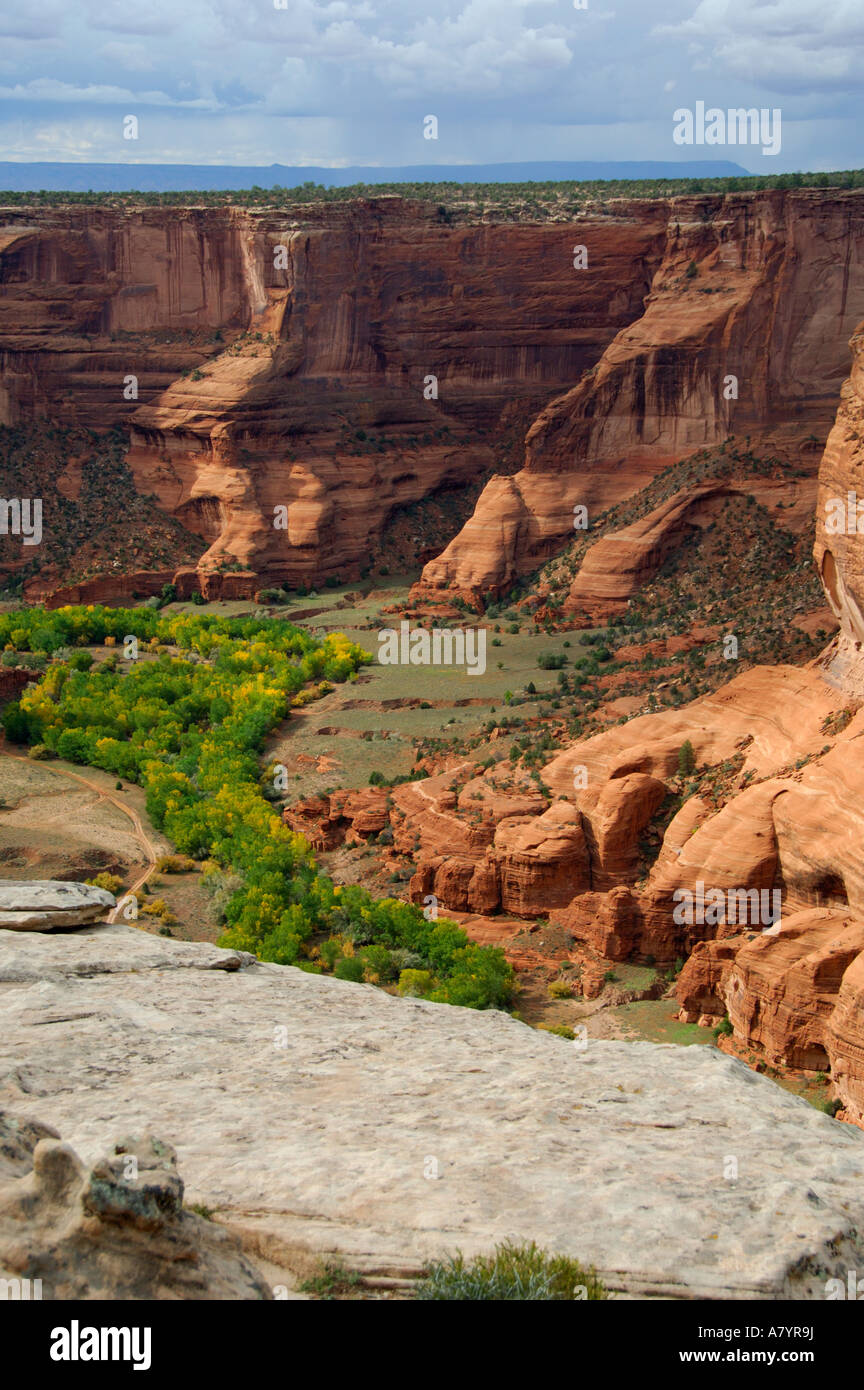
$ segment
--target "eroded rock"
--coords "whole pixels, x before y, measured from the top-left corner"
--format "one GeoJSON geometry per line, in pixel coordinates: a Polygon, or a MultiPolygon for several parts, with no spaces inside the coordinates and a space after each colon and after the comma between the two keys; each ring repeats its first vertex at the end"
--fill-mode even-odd
{"type": "Polygon", "coordinates": [[[269,1286],[240,1250],[235,1235],[183,1208],[183,1183],[177,1171],[174,1149],[151,1136],[123,1141],[89,1171],[74,1149],[43,1123],[0,1111],[0,1155],[6,1161],[0,1171],[0,1277],[40,1280],[42,1299],[271,1299],[269,1286]]]}
{"type": "MultiPolygon", "coordinates": [[[[272,1251],[289,1245],[393,1269],[459,1248],[474,1254],[507,1237],[531,1240],[594,1263],[613,1288],[678,1296],[824,1297],[824,1281],[862,1264],[864,1250],[864,1133],[836,1122],[714,1049],[590,1041],[586,1051],[504,1016],[393,997],[376,989],[260,962],[213,970],[213,948],[155,937],[124,926],[24,939],[0,931],[0,1098],[10,1114],[57,1124],[85,1163],[77,1168],[58,1141],[45,1141],[32,1189],[67,1187],[78,1202],[91,1187],[90,1168],[112,1142],[118,1114],[131,1134],[171,1135],[191,1199],[214,1207],[220,1220],[272,1251]],[[738,1181],[723,1178],[728,1154],[739,1157],[738,1181]]],[[[122,1211],[95,1217],[73,1237],[88,1260],[108,1226],[123,1232],[147,1265],[127,1278],[130,1291],[163,1278],[162,1256],[144,1254],[153,1240],[167,1253],[183,1248],[171,1216],[155,1235],[122,1211]]],[[[200,1262],[187,1270],[196,1297],[209,1284],[200,1262]]],[[[22,1201],[8,1197],[0,1222],[18,1218],[22,1201]]],[[[64,1252],[52,1244],[42,1270],[57,1270],[64,1252]]],[[[44,1228],[51,1236],[60,1198],[41,1196],[53,1215],[44,1228]]],[[[142,1169],[148,1183],[165,1181],[158,1163],[142,1169]]],[[[251,1275],[238,1275],[242,1287],[256,1297],[251,1275]]],[[[121,1153],[107,1162],[112,1185],[121,1153]]],[[[93,1271],[94,1287],[106,1288],[106,1276],[93,1271]]]]}

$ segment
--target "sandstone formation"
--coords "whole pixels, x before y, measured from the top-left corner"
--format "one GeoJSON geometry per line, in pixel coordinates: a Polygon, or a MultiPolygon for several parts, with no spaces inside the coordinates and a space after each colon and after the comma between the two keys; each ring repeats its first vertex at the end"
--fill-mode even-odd
{"type": "Polygon", "coordinates": [[[239,1249],[237,1240],[222,1228],[183,1208],[184,1187],[171,1146],[149,1136],[121,1141],[89,1171],[72,1148],[49,1125],[0,1110],[0,1279],[39,1280],[42,1300],[271,1299],[270,1288],[239,1249]]]}
{"type": "MultiPolygon", "coordinates": [[[[390,996],[370,986],[351,984],[121,927],[28,939],[0,931],[0,989],[3,1017],[0,1100],[12,1117],[56,1124],[88,1165],[99,1159],[121,1119],[127,1131],[170,1136],[187,1182],[187,1200],[207,1202],[218,1219],[277,1267],[298,1250],[339,1253],[346,1263],[402,1272],[446,1251],[480,1252],[503,1238],[529,1239],[593,1263],[614,1290],[677,1297],[824,1297],[825,1282],[864,1259],[864,1135],[825,1116],[714,1049],[594,1042],[583,1051],[498,1013],[479,1013],[390,996]],[[724,1162],[731,1153],[740,1161],[737,1181],[724,1178],[724,1162]],[[214,954],[231,958],[231,968],[213,969],[214,954]]],[[[44,1149],[49,1173],[72,1164],[61,1145],[50,1139],[44,1149]]]]}
{"type": "Polygon", "coordinates": [[[446,225],[433,207],[397,198],[379,198],[268,213],[234,209],[6,210],[0,236],[0,357],[4,370],[0,421],[14,425],[38,412],[98,428],[119,423],[131,431],[129,460],[138,488],[208,543],[198,569],[206,587],[240,569],[297,583],[356,572],[366,565],[392,512],[446,487],[477,482],[513,446],[518,462],[525,431],[544,404],[577,381],[621,328],[639,314],[662,248],[666,205],[648,201],[579,223],[579,233],[592,247],[591,274],[573,270],[573,227],[552,224],[446,225]],[[129,376],[136,378],[137,397],[123,397],[129,376]]]}
{"type": "MultiPolygon", "coordinates": [[[[524,469],[511,478],[493,477],[482,494],[472,518],[438,558],[425,565],[418,593],[454,588],[473,597],[506,590],[519,575],[534,568],[573,536],[573,506],[585,505],[591,518],[645,484],[658,471],[698,448],[718,444],[731,435],[778,443],[827,436],[847,362],[846,341],[864,311],[864,198],[853,193],[827,198],[808,192],[675,198],[667,204],[664,247],[641,316],[628,323],[574,388],[545,407],[527,433],[524,469]]],[[[591,247],[591,230],[586,228],[583,240],[591,247]]]]}
{"type": "Polygon", "coordinates": [[[826,665],[826,677],[859,696],[864,696],[864,674],[861,651],[864,640],[864,505],[864,417],[864,323],[850,339],[853,357],[851,374],[843,388],[835,425],[830,434],[820,468],[816,528],[815,556],[830,606],[841,625],[841,633],[826,665]]]}
{"type": "MultiPolygon", "coordinates": [[[[430,205],[389,197],[271,211],[224,209],[5,209],[0,234],[0,421],[17,426],[38,415],[99,429],[118,424],[130,433],[129,461],[138,487],[209,547],[180,583],[214,597],[249,596],[263,579],[308,582],[361,571],[395,511],[444,489],[475,484],[498,466],[464,531],[425,569],[421,593],[500,591],[572,536],[573,505],[583,503],[593,516],[687,453],[730,436],[782,437],[795,449],[810,434],[824,439],[845,365],[846,339],[864,310],[860,192],[794,190],[613,202],[606,213],[578,215],[570,224],[447,224],[430,205]],[[588,267],[575,266],[574,247],[586,247],[588,267]]],[[[62,574],[29,580],[36,600],[63,586],[62,574]]],[[[90,580],[104,597],[123,574],[90,580]]]]}
{"type": "Polygon", "coordinates": [[[115,898],[111,893],[87,884],[54,880],[0,880],[0,928],[7,930],[40,932],[85,925],[104,919],[108,910],[115,906],[115,898]]]}

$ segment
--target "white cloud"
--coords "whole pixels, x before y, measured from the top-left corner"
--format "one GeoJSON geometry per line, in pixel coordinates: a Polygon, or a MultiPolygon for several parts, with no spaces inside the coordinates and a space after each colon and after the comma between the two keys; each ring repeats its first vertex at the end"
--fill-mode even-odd
{"type": "Polygon", "coordinates": [[[700,67],[708,67],[780,91],[813,91],[817,89],[852,89],[860,84],[864,58],[864,8],[860,0],[834,0],[821,4],[807,0],[700,0],[689,17],[678,23],[656,26],[656,34],[688,39],[700,67]]]}

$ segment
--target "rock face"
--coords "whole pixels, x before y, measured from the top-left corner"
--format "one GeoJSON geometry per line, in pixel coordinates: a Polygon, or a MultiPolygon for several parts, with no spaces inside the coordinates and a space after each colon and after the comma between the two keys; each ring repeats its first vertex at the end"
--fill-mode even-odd
{"type": "Polygon", "coordinates": [[[71,1146],[47,1125],[0,1111],[0,1278],[40,1280],[43,1300],[123,1299],[271,1299],[269,1287],[242,1253],[233,1235],[183,1208],[184,1185],[176,1169],[176,1156],[171,1146],[149,1136],[122,1141],[88,1172],[71,1146]]]}
{"type": "Polygon", "coordinates": [[[826,663],[826,676],[851,693],[864,697],[864,661],[861,654],[864,641],[864,506],[859,507],[864,498],[864,326],[860,324],[850,343],[853,355],[851,375],[843,388],[836,421],[828,440],[820,468],[814,553],[829,604],[841,625],[840,636],[826,663]]]}
{"type": "Polygon", "coordinates": [[[860,1123],[864,1114],[864,1077],[861,1020],[852,1023],[860,1004],[860,987],[856,987],[864,957],[864,921],[836,909],[811,909],[791,915],[778,930],[697,944],[675,987],[683,1021],[697,1022],[701,1016],[729,1017],[736,1040],[776,1065],[831,1074],[848,1118],[860,1123]]]}
{"type": "MultiPolygon", "coordinates": [[[[796,191],[614,202],[610,211],[560,224],[446,224],[429,205],[388,197],[259,213],[238,209],[9,209],[0,232],[0,421],[17,426],[38,415],[99,429],[111,424],[129,429],[135,484],[208,546],[197,567],[178,577],[184,594],[200,586],[209,597],[249,596],[263,579],[311,582],[363,569],[394,512],[444,489],[476,483],[505,459],[522,470],[493,476],[463,532],[424,570],[423,592],[500,590],[571,536],[575,503],[595,513],[628,495],[671,461],[732,435],[826,436],[845,365],[847,337],[864,311],[861,192],[796,191]]],[[[28,580],[28,597],[41,600],[63,585],[61,574],[28,580]]],[[[88,596],[116,596],[107,576],[89,580],[88,596]]],[[[141,574],[134,587],[148,593],[156,575],[141,574]]]]}
{"type": "Polygon", "coordinates": [[[571,390],[545,407],[527,433],[524,468],[512,478],[493,477],[481,495],[472,518],[439,557],[425,565],[418,594],[454,587],[471,596],[503,591],[522,573],[530,571],[573,536],[573,506],[581,503],[592,517],[644,485],[655,473],[700,447],[718,444],[731,435],[769,440],[827,436],[847,364],[846,339],[864,312],[864,197],[854,193],[826,197],[806,192],[673,199],[666,206],[665,242],[641,316],[624,326],[592,369],[571,390]]]}
{"type": "MultiPolygon", "coordinates": [[[[0,1099],[12,1117],[56,1122],[89,1164],[104,1151],[119,1116],[132,1132],[170,1135],[192,1195],[274,1261],[282,1250],[341,1251],[350,1261],[373,1257],[382,1271],[458,1248],[475,1253],[506,1237],[529,1239],[590,1261],[615,1290],[693,1297],[824,1297],[827,1277],[842,1277],[864,1259],[864,1134],[830,1119],[714,1049],[591,1041],[585,1051],[506,1017],[393,997],[376,990],[118,927],[28,940],[0,931],[0,989],[3,1017],[0,1099]],[[738,1158],[738,1180],[723,1177],[729,1154],[738,1158]],[[213,969],[215,955],[230,957],[230,968],[213,969]]],[[[71,1169],[75,1191],[93,1190],[56,1140],[39,1144],[41,1182],[71,1169]]],[[[119,1154],[97,1173],[94,1222],[114,1220],[119,1154]]],[[[130,1239],[153,1240],[131,1221],[130,1239]]],[[[149,1202],[136,1197],[130,1203],[147,1216],[149,1202]]],[[[155,1175],[144,1161],[145,1188],[155,1175]]]]}
{"type": "Polygon", "coordinates": [[[579,238],[592,244],[591,273],[573,269],[574,228],[555,224],[447,225],[428,205],[383,197],[346,204],[291,208],[282,213],[187,209],[9,211],[0,236],[0,359],[4,369],[0,421],[14,425],[39,412],[95,427],[121,423],[131,431],[129,461],[138,487],[209,544],[198,568],[205,587],[215,584],[219,564],[297,583],[361,570],[392,512],[446,487],[475,482],[513,448],[518,463],[525,431],[543,406],[581,377],[621,328],[638,316],[661,252],[666,218],[662,203],[621,204],[614,214],[579,222],[579,238]],[[136,377],[137,398],[124,398],[124,382],[136,377]]]}
{"type": "Polygon", "coordinates": [[[55,880],[15,881],[0,881],[0,928],[7,930],[44,932],[55,928],[86,925],[104,919],[106,914],[115,904],[115,898],[111,893],[87,884],[55,880]]]}

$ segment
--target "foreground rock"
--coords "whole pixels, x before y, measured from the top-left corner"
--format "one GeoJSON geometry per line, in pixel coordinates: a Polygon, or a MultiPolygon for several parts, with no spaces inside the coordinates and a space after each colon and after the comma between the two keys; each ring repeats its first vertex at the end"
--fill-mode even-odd
{"type": "Polygon", "coordinates": [[[44,932],[59,927],[71,927],[89,924],[103,920],[108,912],[115,904],[115,897],[105,890],[86,884],[56,880],[34,880],[30,881],[0,881],[0,928],[7,930],[44,932]]]}
{"type": "Polygon", "coordinates": [[[71,1147],[50,1126],[0,1112],[0,1278],[40,1280],[42,1299],[269,1299],[271,1291],[224,1229],[183,1209],[184,1185],[176,1169],[176,1156],[171,1146],[150,1137],[123,1141],[89,1172],[71,1147]]]}
{"type": "Polygon", "coordinates": [[[859,1130],[836,1122],[711,1048],[591,1042],[585,1052],[498,1013],[478,1013],[389,996],[375,989],[252,961],[248,956],[117,927],[27,939],[0,930],[0,1103],[13,1115],[57,1124],[88,1164],[101,1155],[118,1130],[166,1135],[176,1147],[192,1200],[206,1201],[268,1263],[287,1267],[295,1253],[340,1250],[348,1262],[397,1274],[447,1250],[482,1251],[505,1237],[531,1239],[594,1263],[612,1288],[636,1294],[747,1298],[824,1296],[824,1281],[864,1261],[864,1140],[859,1130]],[[725,1179],[730,1155],[738,1160],[738,1180],[725,1179]]]}

